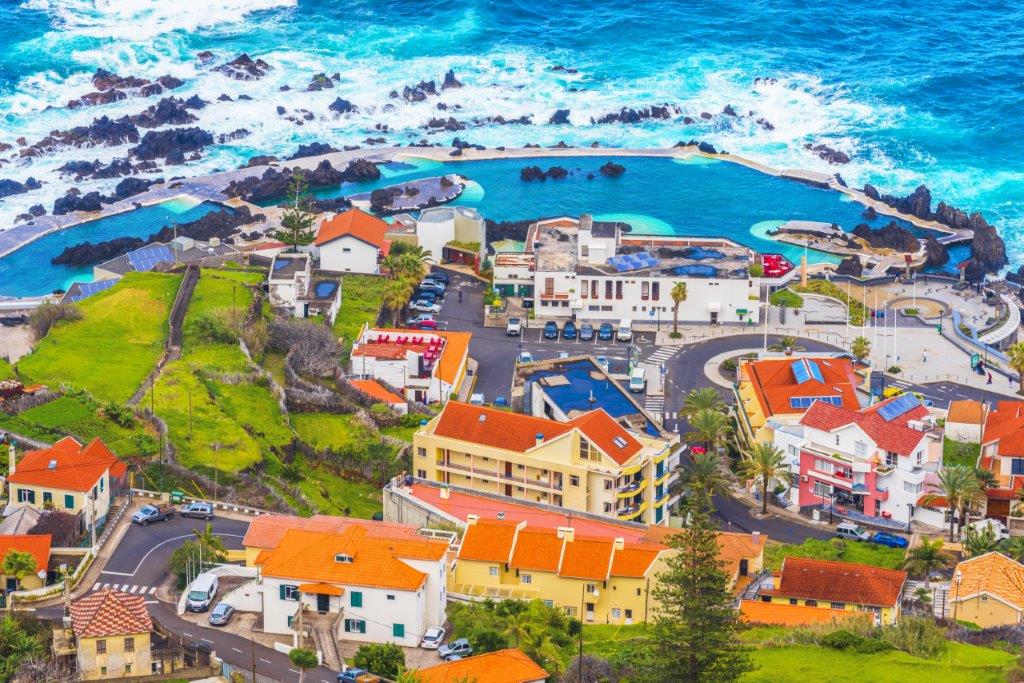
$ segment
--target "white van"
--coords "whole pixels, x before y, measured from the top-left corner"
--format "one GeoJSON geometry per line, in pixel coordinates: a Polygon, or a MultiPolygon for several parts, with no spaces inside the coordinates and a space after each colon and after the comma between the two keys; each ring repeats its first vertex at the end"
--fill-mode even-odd
{"type": "Polygon", "coordinates": [[[219,583],[217,576],[208,573],[199,575],[192,584],[186,599],[186,610],[194,612],[203,612],[208,610],[217,592],[219,583]]]}
{"type": "Polygon", "coordinates": [[[634,368],[630,374],[628,386],[629,391],[635,393],[643,393],[646,389],[646,382],[647,384],[645,368],[639,365],[638,367],[634,368]]]}
{"type": "Polygon", "coordinates": [[[987,526],[992,532],[997,540],[1009,539],[1010,535],[1007,526],[998,520],[990,518],[985,518],[966,524],[961,531],[961,537],[966,538],[967,529],[971,529],[975,533],[982,533],[987,526]]]}
{"type": "Polygon", "coordinates": [[[622,319],[619,323],[616,336],[618,341],[627,342],[631,341],[633,335],[631,319],[622,319]]]}

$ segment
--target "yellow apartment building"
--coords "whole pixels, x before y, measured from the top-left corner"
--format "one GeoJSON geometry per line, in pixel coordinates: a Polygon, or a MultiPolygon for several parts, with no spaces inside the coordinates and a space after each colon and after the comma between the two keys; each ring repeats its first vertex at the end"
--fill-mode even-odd
{"type": "Polygon", "coordinates": [[[79,599],[71,604],[71,618],[77,657],[78,673],[81,680],[102,680],[138,676],[147,676],[153,673],[150,637],[152,622],[147,610],[143,596],[105,589],[79,599]]]}
{"type": "Polygon", "coordinates": [[[616,520],[667,525],[669,493],[667,483],[672,473],[667,463],[673,444],[665,439],[628,431],[601,409],[592,410],[564,422],[450,401],[437,416],[414,433],[413,471],[417,478],[522,501],[607,516],[616,520]]]}

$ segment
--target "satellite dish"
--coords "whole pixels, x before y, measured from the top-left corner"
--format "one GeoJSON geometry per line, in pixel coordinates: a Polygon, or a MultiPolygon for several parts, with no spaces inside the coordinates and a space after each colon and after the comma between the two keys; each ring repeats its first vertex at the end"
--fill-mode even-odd
{"type": "Polygon", "coordinates": [[[41,580],[45,581],[46,577],[47,577],[47,573],[45,569],[40,569],[37,573],[38,578],[41,580]]]}

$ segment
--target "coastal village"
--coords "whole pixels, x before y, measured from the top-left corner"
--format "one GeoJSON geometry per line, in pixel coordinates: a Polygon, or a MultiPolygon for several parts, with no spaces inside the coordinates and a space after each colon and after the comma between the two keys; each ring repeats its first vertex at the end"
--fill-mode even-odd
{"type": "MultiPolygon", "coordinates": [[[[839,671],[879,680],[1019,681],[1024,661],[1024,351],[1020,275],[1006,274],[1006,246],[985,219],[933,200],[924,186],[905,198],[847,186],[839,174],[770,168],[692,140],[667,149],[485,148],[480,145],[345,148],[305,144],[292,158],[254,157],[245,167],[205,176],[137,184],[104,198],[71,193],[0,234],[0,262],[64,239],[43,264],[19,264],[19,275],[44,291],[0,293],[0,437],[3,502],[0,524],[0,669],[5,680],[272,681],[531,683],[569,681],[841,680],[839,671]],[[651,228],[641,196],[632,215],[605,213],[600,205],[498,220],[483,211],[477,162],[508,163],[514,188],[620,182],[651,159],[681,166],[724,165],[853,205],[864,222],[849,231],[827,216],[778,220],[751,242],[733,232],[686,234],[651,228]],[[118,233],[130,222],[151,232],[118,233]]],[[[264,69],[246,56],[233,69],[264,69]]]]}

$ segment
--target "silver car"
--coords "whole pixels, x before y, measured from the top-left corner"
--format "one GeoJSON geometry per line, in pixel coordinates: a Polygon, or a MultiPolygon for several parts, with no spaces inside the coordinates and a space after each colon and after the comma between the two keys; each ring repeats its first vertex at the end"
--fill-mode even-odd
{"type": "Polygon", "coordinates": [[[231,606],[223,602],[219,602],[209,614],[209,622],[211,625],[220,626],[227,625],[235,612],[235,609],[231,606]]]}

